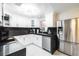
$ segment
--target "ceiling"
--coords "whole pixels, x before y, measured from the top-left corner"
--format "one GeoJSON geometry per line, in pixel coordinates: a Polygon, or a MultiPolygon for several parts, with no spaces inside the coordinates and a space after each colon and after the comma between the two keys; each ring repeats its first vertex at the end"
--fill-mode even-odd
{"type": "Polygon", "coordinates": [[[41,3],[36,5],[40,6],[39,7],[44,9],[44,11],[52,11],[52,10],[59,13],[64,12],[67,10],[74,8],[79,8],[79,3],[41,3]]]}
{"type": "Polygon", "coordinates": [[[61,13],[74,8],[79,8],[79,3],[7,3],[7,5],[4,5],[9,7],[6,9],[8,9],[15,12],[15,13],[27,16],[41,16],[45,15],[45,14],[53,11],[59,13],[61,13]],[[26,10],[27,10],[27,11],[26,12],[26,10]]]}

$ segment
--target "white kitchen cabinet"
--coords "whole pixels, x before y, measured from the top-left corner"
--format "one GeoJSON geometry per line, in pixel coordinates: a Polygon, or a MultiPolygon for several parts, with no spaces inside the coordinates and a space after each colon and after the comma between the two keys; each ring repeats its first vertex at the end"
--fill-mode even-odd
{"type": "Polygon", "coordinates": [[[0,46],[0,56],[5,56],[9,54],[9,44],[5,44],[5,45],[0,46]]]}
{"type": "Polygon", "coordinates": [[[31,44],[32,43],[40,47],[42,47],[42,36],[41,35],[29,34],[30,35],[26,35],[26,39],[27,37],[26,42],[27,43],[31,44]]]}
{"type": "Polygon", "coordinates": [[[31,40],[33,40],[33,43],[40,47],[42,47],[42,36],[40,35],[35,35],[32,37],[35,37],[31,40]]]}
{"type": "Polygon", "coordinates": [[[3,56],[10,54],[9,53],[9,44],[5,44],[7,45],[3,45],[3,56]]]}
{"type": "Polygon", "coordinates": [[[32,43],[32,35],[30,34],[28,35],[26,35],[25,38],[25,44],[27,45],[32,43]]]}
{"type": "Polygon", "coordinates": [[[36,19],[34,24],[36,28],[37,27],[40,27],[40,21],[37,19],[36,19]]]}
{"type": "Polygon", "coordinates": [[[37,35],[37,42],[36,42],[38,46],[40,46],[42,49],[42,36],[41,35],[37,35]]]}
{"type": "Polygon", "coordinates": [[[15,39],[23,45],[27,45],[33,42],[31,40],[31,35],[29,34],[30,35],[26,35],[14,36],[15,39]]]}
{"type": "Polygon", "coordinates": [[[34,42],[36,38],[34,34],[32,34],[30,35],[31,41],[31,43],[35,43],[34,42]]]}
{"type": "Polygon", "coordinates": [[[14,43],[9,44],[9,54],[12,53],[13,53],[20,50],[24,48],[24,46],[18,42],[14,42],[14,43]]]}
{"type": "Polygon", "coordinates": [[[0,3],[0,26],[2,26],[2,3],[0,3]]]}
{"type": "Polygon", "coordinates": [[[10,42],[2,46],[2,50],[3,49],[0,53],[2,52],[2,54],[0,55],[5,56],[15,52],[20,50],[26,47],[23,46],[23,45],[18,42],[12,41],[14,42],[10,42]]]}
{"type": "Polygon", "coordinates": [[[23,45],[24,45],[33,44],[31,43],[38,45],[40,47],[42,47],[42,36],[41,35],[29,34],[27,35],[23,35],[14,37],[19,41],[17,42],[19,42],[23,45]]]}

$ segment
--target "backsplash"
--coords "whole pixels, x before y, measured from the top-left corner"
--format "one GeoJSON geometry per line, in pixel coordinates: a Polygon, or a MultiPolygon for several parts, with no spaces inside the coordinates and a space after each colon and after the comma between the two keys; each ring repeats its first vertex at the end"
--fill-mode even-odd
{"type": "Polygon", "coordinates": [[[29,33],[29,29],[27,28],[7,28],[9,31],[9,37],[13,36],[24,35],[29,33]]]}
{"type": "MultiPolygon", "coordinates": [[[[3,28],[9,32],[9,37],[21,35],[31,34],[35,33],[34,34],[40,33],[40,28],[26,28],[14,27],[3,27],[1,28],[0,26],[0,32],[2,29],[3,28]]],[[[57,28],[55,27],[50,27],[52,28],[49,27],[47,31],[48,33],[50,30],[51,34],[56,34],[56,32],[57,28]]]]}
{"type": "Polygon", "coordinates": [[[0,31],[4,29],[8,31],[9,33],[9,37],[15,36],[28,34],[33,33],[37,33],[37,30],[39,30],[39,28],[27,28],[15,27],[0,27],[0,31]]]}
{"type": "Polygon", "coordinates": [[[29,31],[30,33],[29,28],[23,28],[11,27],[0,27],[0,31],[1,33],[3,29],[7,30],[9,33],[9,37],[13,36],[24,35],[29,33],[29,31]]]}
{"type": "Polygon", "coordinates": [[[57,27],[48,27],[48,31],[47,29],[48,34],[51,34],[56,35],[57,33],[57,27]]]}

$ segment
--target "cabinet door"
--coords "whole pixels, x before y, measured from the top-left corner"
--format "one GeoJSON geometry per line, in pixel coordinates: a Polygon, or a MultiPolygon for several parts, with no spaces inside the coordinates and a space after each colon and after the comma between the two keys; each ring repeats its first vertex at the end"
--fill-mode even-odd
{"type": "Polygon", "coordinates": [[[23,39],[25,39],[25,44],[27,45],[32,43],[31,38],[31,36],[27,35],[29,36],[27,36],[23,39]]]}
{"type": "Polygon", "coordinates": [[[37,45],[41,47],[42,49],[42,36],[39,35],[37,38],[37,45]]]}
{"type": "Polygon", "coordinates": [[[2,26],[2,3],[0,3],[0,26],[2,26]]]}
{"type": "Polygon", "coordinates": [[[38,35],[35,35],[34,44],[35,44],[40,47],[42,47],[42,36],[38,35]]]}
{"type": "Polygon", "coordinates": [[[25,37],[25,42],[26,44],[30,44],[33,43],[34,40],[32,39],[36,38],[31,34],[27,35],[25,37]]]}
{"type": "Polygon", "coordinates": [[[39,20],[35,20],[34,26],[35,25],[34,27],[40,27],[40,23],[39,20]]]}
{"type": "Polygon", "coordinates": [[[31,41],[34,45],[36,41],[36,36],[35,35],[31,35],[31,41]]]}
{"type": "Polygon", "coordinates": [[[34,34],[30,34],[28,35],[31,43],[35,43],[36,39],[36,36],[34,34]]]}
{"type": "Polygon", "coordinates": [[[9,54],[12,53],[13,53],[24,48],[24,46],[18,42],[13,42],[15,43],[11,43],[9,46],[9,54]]]}
{"type": "Polygon", "coordinates": [[[9,53],[9,44],[6,44],[5,46],[4,44],[3,51],[4,49],[3,53],[4,51],[3,55],[8,55],[9,53]]]}

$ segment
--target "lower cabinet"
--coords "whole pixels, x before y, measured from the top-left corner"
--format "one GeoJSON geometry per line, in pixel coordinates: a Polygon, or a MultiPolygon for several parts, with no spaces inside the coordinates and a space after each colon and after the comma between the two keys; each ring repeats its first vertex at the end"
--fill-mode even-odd
{"type": "Polygon", "coordinates": [[[39,35],[29,34],[31,35],[27,35],[26,38],[26,43],[32,43],[40,47],[42,47],[42,37],[43,36],[39,35]]]}
{"type": "Polygon", "coordinates": [[[5,56],[16,52],[25,48],[25,46],[24,46],[18,42],[16,41],[12,41],[14,42],[10,42],[4,45],[0,46],[0,56],[5,56]]]}
{"type": "MultiPolygon", "coordinates": [[[[42,47],[42,36],[41,35],[29,34],[27,35],[23,35],[18,38],[19,39],[21,39],[19,41],[21,42],[25,45],[27,45],[32,43],[40,47],[42,47]]],[[[15,45],[16,45],[16,44],[15,43],[15,45]]]]}
{"type": "Polygon", "coordinates": [[[24,44],[27,45],[33,43],[31,41],[31,37],[27,35],[26,37],[25,35],[24,41],[25,39],[24,43],[25,42],[24,44]]]}
{"type": "MultiPolygon", "coordinates": [[[[32,43],[38,45],[39,47],[42,47],[42,36],[41,35],[29,34],[28,35],[21,35],[21,36],[18,36],[14,38],[18,39],[19,42],[22,43],[23,45],[27,45],[32,43]]],[[[14,44],[14,45],[18,45],[18,44],[14,44]]],[[[13,44],[12,44],[13,45],[13,44]]]]}
{"type": "Polygon", "coordinates": [[[0,46],[0,56],[4,56],[9,54],[9,44],[5,44],[5,45],[0,46]]]}
{"type": "Polygon", "coordinates": [[[33,39],[33,43],[42,48],[42,36],[40,35],[34,35],[35,38],[33,39]]]}
{"type": "Polygon", "coordinates": [[[28,35],[23,36],[22,40],[25,40],[23,41],[24,43],[23,44],[27,45],[32,43],[32,34],[28,34],[28,35]]]}
{"type": "Polygon", "coordinates": [[[24,46],[18,42],[13,42],[15,43],[9,44],[9,54],[13,53],[20,50],[24,48],[24,46]]]}
{"type": "Polygon", "coordinates": [[[3,46],[3,56],[10,54],[9,53],[9,44],[7,44],[3,46]]]}

